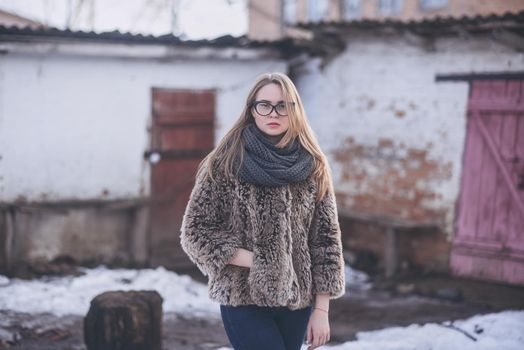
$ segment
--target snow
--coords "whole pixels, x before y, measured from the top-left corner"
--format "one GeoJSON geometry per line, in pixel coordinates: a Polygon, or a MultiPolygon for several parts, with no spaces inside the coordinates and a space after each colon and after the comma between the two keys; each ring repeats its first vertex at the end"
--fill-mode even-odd
{"type": "Polygon", "coordinates": [[[447,322],[447,326],[454,325],[455,329],[432,323],[421,325],[414,324],[406,327],[394,327],[376,331],[364,332],[357,333],[357,340],[336,346],[325,347],[331,350],[369,350],[373,349],[390,350],[453,350],[457,349],[466,350],[489,350],[493,349],[516,350],[524,349],[524,311],[503,311],[505,312],[474,316],[466,320],[447,322]],[[478,340],[474,341],[456,329],[461,330],[478,340]]]}
{"type": "MultiPolygon", "coordinates": [[[[163,306],[164,312],[172,312],[191,317],[220,317],[218,304],[208,299],[207,286],[193,280],[188,276],[176,274],[163,268],[135,270],[121,269],[110,269],[103,266],[93,269],[81,269],[84,275],[76,277],[71,276],[30,280],[11,279],[0,275],[0,309],[31,313],[50,313],[58,316],[69,315],[86,315],[90,302],[96,295],[111,290],[157,290],[164,299],[163,306]]],[[[360,332],[356,334],[357,340],[338,345],[321,347],[327,350],[370,350],[374,349],[389,350],[493,350],[498,349],[511,350],[524,349],[524,311],[503,311],[503,312],[474,316],[469,319],[443,323],[413,324],[406,327],[393,327],[375,331],[360,332]]],[[[368,277],[363,273],[346,268],[346,278],[363,290],[369,287],[368,277]]],[[[231,350],[223,347],[216,350],[231,350]]]]}
{"type": "MultiPolygon", "coordinates": [[[[497,313],[473,316],[469,319],[446,323],[447,326],[431,323],[420,325],[415,324],[405,327],[393,327],[375,331],[361,332],[357,333],[357,340],[333,346],[326,345],[317,349],[334,350],[453,350],[459,349],[464,350],[519,350],[524,349],[524,311],[506,311],[497,313]],[[460,329],[476,339],[476,342],[457,330],[460,329]],[[449,328],[452,324],[456,329],[449,328]]],[[[230,350],[232,349],[223,347],[216,350],[230,350]]],[[[306,350],[308,346],[304,345],[301,350],[306,350]]]]}
{"type": "Polygon", "coordinates": [[[345,265],[345,280],[346,288],[355,290],[364,291],[370,290],[372,288],[372,284],[369,280],[369,276],[365,273],[351,268],[349,265],[345,265]]]}
{"type": "MultiPolygon", "coordinates": [[[[49,313],[59,316],[70,314],[75,315],[85,315],[89,309],[90,301],[97,295],[106,291],[115,290],[156,290],[163,298],[163,312],[175,312],[190,316],[206,315],[210,314],[219,317],[220,312],[219,305],[209,299],[206,285],[195,281],[188,276],[176,274],[163,268],[135,270],[125,269],[109,269],[102,266],[94,269],[81,268],[84,275],[77,277],[70,276],[53,278],[49,277],[31,280],[10,279],[0,274],[0,309],[6,309],[20,312],[35,313],[49,313]]],[[[346,282],[354,288],[365,289],[369,288],[368,276],[346,266],[346,282]]]]}
{"type": "Polygon", "coordinates": [[[219,317],[219,306],[208,298],[207,286],[192,279],[188,276],[176,274],[161,267],[154,269],[131,270],[125,269],[110,269],[103,266],[93,269],[80,269],[85,275],[77,277],[72,276],[52,278],[43,278],[32,280],[9,279],[0,275],[0,309],[31,313],[49,313],[59,316],[70,314],[85,316],[89,308],[91,300],[97,295],[106,291],[121,290],[156,290],[163,298],[163,311],[196,316],[202,315],[219,317]]]}

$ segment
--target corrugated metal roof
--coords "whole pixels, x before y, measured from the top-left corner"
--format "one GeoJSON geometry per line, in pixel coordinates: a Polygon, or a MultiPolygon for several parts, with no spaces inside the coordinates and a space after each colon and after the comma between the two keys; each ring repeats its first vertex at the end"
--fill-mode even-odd
{"type": "Polygon", "coordinates": [[[353,34],[358,33],[385,34],[399,34],[410,33],[423,39],[431,39],[442,37],[462,36],[466,34],[478,34],[487,35],[494,40],[501,40],[519,50],[524,50],[524,11],[516,13],[507,13],[500,15],[484,15],[453,17],[435,17],[430,19],[414,20],[407,21],[396,19],[369,20],[335,21],[322,21],[314,23],[300,23],[296,26],[313,32],[313,41],[322,45],[311,45],[310,53],[317,56],[334,57],[344,50],[346,45],[345,38],[353,34]]]}
{"type": "Polygon", "coordinates": [[[290,57],[304,52],[316,55],[330,55],[343,49],[344,43],[339,35],[329,35],[332,31],[337,32],[341,29],[383,30],[394,29],[406,30],[419,35],[435,37],[436,36],[466,32],[491,32],[497,29],[502,29],[521,38],[524,37],[524,11],[517,13],[508,13],[501,15],[449,17],[437,17],[429,19],[405,21],[392,19],[378,20],[330,21],[311,23],[298,23],[297,27],[308,29],[317,33],[312,40],[303,39],[285,38],[275,41],[262,41],[252,40],[245,36],[234,37],[230,35],[221,36],[214,39],[192,40],[183,40],[176,36],[170,34],[159,36],[125,33],[117,31],[100,33],[94,32],[75,31],[41,27],[36,29],[0,26],[0,42],[34,42],[67,41],[97,42],[130,44],[159,45],[193,48],[207,47],[214,48],[274,48],[283,57],[290,57]]]}
{"type": "Polygon", "coordinates": [[[54,28],[34,28],[26,27],[22,28],[14,26],[10,27],[0,26],[0,41],[33,41],[66,40],[76,40],[98,42],[136,44],[155,44],[185,47],[212,47],[221,48],[230,47],[243,48],[266,47],[278,47],[284,45],[293,45],[293,40],[288,38],[277,41],[259,41],[251,40],[245,36],[234,37],[230,35],[221,36],[214,39],[190,40],[183,40],[176,36],[170,34],[159,36],[125,33],[117,31],[99,33],[91,31],[90,32],[80,31],[65,30],[54,28]]]}

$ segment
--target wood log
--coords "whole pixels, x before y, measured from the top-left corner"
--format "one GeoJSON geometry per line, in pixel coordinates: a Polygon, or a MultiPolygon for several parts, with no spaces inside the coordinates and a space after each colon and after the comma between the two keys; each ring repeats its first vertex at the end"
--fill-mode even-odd
{"type": "Polygon", "coordinates": [[[84,339],[88,350],[161,350],[162,326],[162,297],[155,291],[111,291],[100,294],[93,299],[89,310],[84,320],[84,339]]]}

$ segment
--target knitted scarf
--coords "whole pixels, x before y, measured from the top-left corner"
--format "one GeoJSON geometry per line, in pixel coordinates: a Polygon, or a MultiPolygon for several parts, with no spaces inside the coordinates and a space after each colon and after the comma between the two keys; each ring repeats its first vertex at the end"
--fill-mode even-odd
{"type": "Polygon", "coordinates": [[[258,185],[275,187],[304,180],[311,174],[314,168],[314,163],[312,155],[303,148],[298,139],[294,140],[284,148],[278,148],[271,142],[255,124],[249,124],[242,132],[242,138],[244,145],[244,155],[243,162],[239,170],[239,177],[248,182],[258,185]]]}

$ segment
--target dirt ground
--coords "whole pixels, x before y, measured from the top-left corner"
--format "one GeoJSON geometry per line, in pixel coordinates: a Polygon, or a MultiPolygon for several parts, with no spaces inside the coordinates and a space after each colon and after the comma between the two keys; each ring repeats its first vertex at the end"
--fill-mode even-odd
{"type": "MultiPolygon", "coordinates": [[[[415,323],[440,322],[470,317],[474,315],[510,309],[524,309],[524,288],[455,278],[443,275],[419,275],[386,280],[376,279],[371,290],[355,290],[349,289],[344,297],[332,301],[330,307],[331,319],[332,344],[353,340],[357,332],[395,326],[403,326],[415,323]]],[[[86,349],[83,339],[83,318],[76,316],[57,317],[49,314],[24,314],[0,309],[0,340],[2,330],[18,335],[16,342],[0,343],[1,349],[76,350],[86,349]]],[[[230,346],[218,314],[211,319],[189,318],[173,313],[165,313],[163,325],[163,349],[192,350],[218,349],[223,346],[230,346]]]]}

